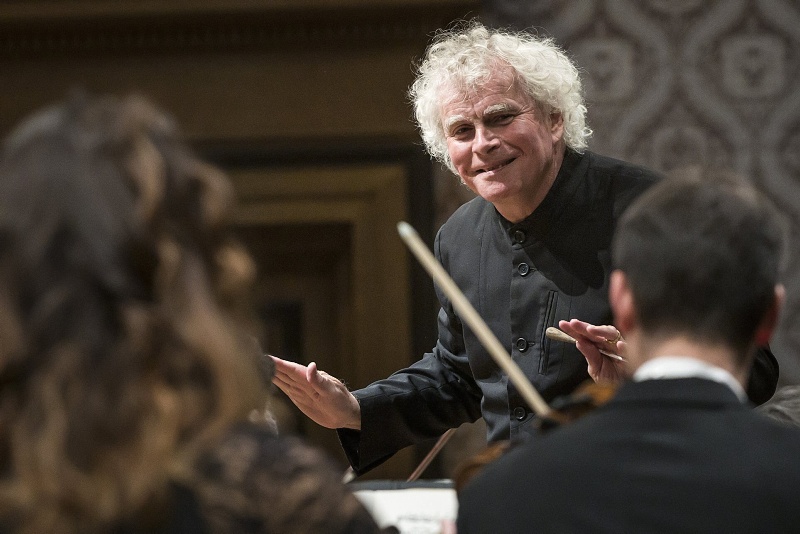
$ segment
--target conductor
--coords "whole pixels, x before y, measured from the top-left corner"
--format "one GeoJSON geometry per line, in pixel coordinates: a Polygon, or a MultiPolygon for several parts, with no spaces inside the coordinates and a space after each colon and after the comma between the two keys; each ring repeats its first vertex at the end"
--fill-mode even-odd
{"type": "MultiPolygon", "coordinates": [[[[589,133],[578,69],[552,41],[529,34],[495,31],[473,22],[439,34],[429,47],[410,92],[422,138],[429,153],[450,168],[477,197],[459,208],[437,233],[434,246],[436,257],[546,401],[569,392],[589,377],[585,357],[573,346],[546,338],[546,328],[574,318],[596,325],[612,324],[607,294],[611,270],[610,244],[619,215],[638,196],[661,177],[653,171],[586,150],[589,133]]],[[[357,475],[366,472],[406,446],[441,435],[447,430],[483,417],[487,425],[487,442],[536,435],[535,415],[471,330],[462,321],[446,296],[436,287],[439,304],[437,344],[416,363],[353,393],[339,380],[317,369],[316,364],[301,365],[276,358],[275,384],[309,417],[324,427],[336,429],[348,459],[357,475]]],[[[777,385],[777,361],[765,347],[756,358],[748,393],[756,404],[768,400],[777,385]]]]}

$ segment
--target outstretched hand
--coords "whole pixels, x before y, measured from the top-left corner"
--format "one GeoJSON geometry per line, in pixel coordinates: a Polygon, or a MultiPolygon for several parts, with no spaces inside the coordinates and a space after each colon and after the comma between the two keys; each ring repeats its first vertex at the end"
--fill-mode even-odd
{"type": "Polygon", "coordinates": [[[595,382],[619,383],[629,378],[631,373],[629,366],[625,361],[618,360],[605,355],[600,352],[602,350],[611,352],[625,358],[627,346],[618,329],[611,325],[596,326],[576,319],[568,321],[559,321],[559,328],[576,340],[576,346],[586,359],[588,366],[588,373],[595,382]]]}
{"type": "Polygon", "coordinates": [[[275,364],[275,374],[272,381],[308,417],[323,427],[334,429],[345,428],[361,430],[361,411],[357,400],[340,380],[318,369],[313,361],[307,366],[270,356],[275,364]]]}

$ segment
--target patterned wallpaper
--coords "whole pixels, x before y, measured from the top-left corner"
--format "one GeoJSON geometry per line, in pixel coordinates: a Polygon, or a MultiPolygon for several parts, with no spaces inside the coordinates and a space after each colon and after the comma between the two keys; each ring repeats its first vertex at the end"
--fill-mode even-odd
{"type": "Polygon", "coordinates": [[[787,278],[787,305],[772,347],[782,367],[781,384],[800,383],[800,213],[800,0],[483,0],[483,20],[490,24],[533,29],[553,37],[568,50],[583,71],[590,127],[595,131],[589,146],[592,150],[666,171],[686,164],[703,163],[727,166],[750,177],[791,217],[792,235],[787,278]]]}

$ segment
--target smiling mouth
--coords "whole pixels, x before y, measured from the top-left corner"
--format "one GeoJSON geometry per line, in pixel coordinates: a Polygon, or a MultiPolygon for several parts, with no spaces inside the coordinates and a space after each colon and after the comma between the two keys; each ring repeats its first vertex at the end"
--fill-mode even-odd
{"type": "Polygon", "coordinates": [[[492,166],[477,169],[475,175],[490,172],[494,172],[503,168],[507,165],[514,161],[515,158],[511,158],[492,166]]]}

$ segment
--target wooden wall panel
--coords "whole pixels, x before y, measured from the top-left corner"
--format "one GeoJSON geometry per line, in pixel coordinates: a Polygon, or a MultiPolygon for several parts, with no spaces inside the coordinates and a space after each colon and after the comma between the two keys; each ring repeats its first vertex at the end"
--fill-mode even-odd
{"type": "MultiPolygon", "coordinates": [[[[455,19],[477,14],[478,0],[137,0],[5,0],[0,9],[0,133],[4,134],[25,115],[61,98],[74,86],[98,93],[143,93],[173,115],[199,151],[233,174],[241,202],[238,218],[243,239],[250,243],[263,273],[257,289],[263,300],[285,308],[285,317],[271,325],[276,336],[285,337],[287,328],[296,330],[284,342],[301,344],[299,359],[317,361],[357,388],[419,358],[435,341],[435,303],[430,278],[407,256],[394,228],[401,217],[411,221],[430,244],[433,234],[433,167],[421,149],[405,93],[413,77],[412,63],[422,55],[432,33],[455,19]],[[290,247],[307,231],[318,238],[308,242],[326,257],[324,262],[287,265],[295,251],[290,247]],[[271,249],[286,260],[282,266],[271,263],[271,249]],[[342,246],[327,251],[318,237],[342,246]]],[[[370,478],[406,478],[425,447],[401,453],[370,478]]],[[[334,433],[305,423],[303,432],[341,459],[334,433]]]]}

